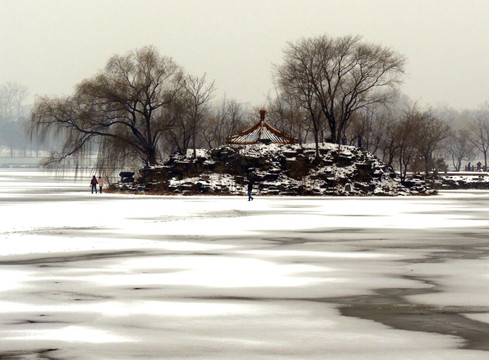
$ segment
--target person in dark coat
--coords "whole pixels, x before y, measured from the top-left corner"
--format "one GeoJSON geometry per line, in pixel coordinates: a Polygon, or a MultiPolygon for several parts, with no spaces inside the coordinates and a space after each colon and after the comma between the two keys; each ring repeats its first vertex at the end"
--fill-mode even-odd
{"type": "Polygon", "coordinates": [[[93,178],[92,178],[90,183],[91,187],[91,192],[93,195],[93,192],[97,193],[97,186],[98,182],[94,174],[93,178]]]}
{"type": "Polygon", "coordinates": [[[248,183],[248,201],[249,201],[254,199],[251,195],[253,188],[253,182],[251,179],[248,183]]]}

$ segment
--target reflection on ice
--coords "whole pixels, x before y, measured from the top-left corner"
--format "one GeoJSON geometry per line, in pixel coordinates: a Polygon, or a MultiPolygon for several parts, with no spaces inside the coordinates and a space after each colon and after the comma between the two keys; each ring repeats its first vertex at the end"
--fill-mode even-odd
{"type": "Polygon", "coordinates": [[[105,251],[108,253],[115,253],[125,250],[130,250],[136,248],[139,250],[152,249],[162,250],[168,252],[178,251],[187,252],[205,251],[222,250],[233,247],[230,245],[206,243],[208,244],[186,241],[156,241],[152,240],[115,238],[108,236],[107,238],[91,235],[94,231],[98,232],[98,229],[88,227],[73,228],[61,227],[59,228],[40,228],[37,235],[35,231],[26,232],[22,232],[6,234],[6,238],[10,241],[5,241],[0,248],[0,256],[11,256],[18,255],[15,259],[22,259],[21,255],[36,254],[45,254],[45,250],[48,249],[51,256],[61,255],[71,252],[77,252],[73,255],[84,252],[105,251]],[[79,233],[79,238],[74,234],[79,233]],[[71,241],[66,241],[68,237],[71,241]]]}
{"type": "Polygon", "coordinates": [[[25,284],[31,277],[35,272],[33,271],[17,270],[1,269],[0,267],[0,292],[5,292],[14,290],[19,289],[25,286],[25,284]]]}
{"type": "Polygon", "coordinates": [[[126,316],[152,314],[150,316],[181,317],[202,317],[215,316],[245,314],[258,310],[256,306],[253,307],[242,304],[236,304],[224,302],[196,301],[140,301],[123,303],[109,302],[93,307],[93,309],[107,316],[126,316]]]}
{"type": "Polygon", "coordinates": [[[2,338],[5,340],[53,340],[59,342],[70,342],[93,343],[102,343],[125,342],[131,341],[131,339],[126,337],[118,336],[106,331],[102,331],[95,328],[76,326],[68,326],[55,329],[31,330],[16,330],[10,331],[5,334],[0,333],[2,338]]]}
{"type": "Polygon", "coordinates": [[[267,257],[316,257],[320,258],[351,259],[401,259],[402,257],[397,254],[389,254],[369,252],[358,252],[360,253],[344,252],[310,251],[286,250],[282,250],[278,252],[269,250],[249,250],[245,251],[241,251],[241,253],[251,255],[257,255],[267,257]]]}
{"type": "Polygon", "coordinates": [[[97,282],[101,284],[120,285],[151,285],[155,286],[176,285],[215,287],[230,287],[234,288],[245,287],[278,287],[283,286],[287,287],[304,286],[314,283],[320,283],[333,281],[338,282],[338,280],[318,277],[303,276],[309,273],[327,272],[328,268],[302,264],[275,264],[267,261],[256,259],[219,257],[211,256],[207,257],[183,256],[176,257],[159,257],[156,264],[146,261],[146,259],[130,260],[111,268],[116,271],[112,274],[87,276],[85,280],[97,282]],[[132,270],[141,269],[148,269],[149,264],[153,265],[151,273],[132,273],[132,270]],[[155,269],[168,269],[168,272],[153,273],[155,269]],[[126,272],[121,275],[121,271],[126,272]]]}
{"type": "Polygon", "coordinates": [[[63,304],[36,304],[21,302],[12,302],[0,301],[0,314],[7,314],[19,317],[28,314],[49,314],[53,315],[60,314],[80,313],[87,314],[96,314],[97,316],[120,317],[127,317],[137,315],[148,315],[156,317],[160,316],[181,317],[203,317],[225,315],[243,315],[260,312],[264,310],[270,311],[270,309],[265,309],[256,304],[246,304],[212,301],[184,300],[180,301],[154,300],[128,300],[124,302],[116,301],[78,302],[63,304]]]}

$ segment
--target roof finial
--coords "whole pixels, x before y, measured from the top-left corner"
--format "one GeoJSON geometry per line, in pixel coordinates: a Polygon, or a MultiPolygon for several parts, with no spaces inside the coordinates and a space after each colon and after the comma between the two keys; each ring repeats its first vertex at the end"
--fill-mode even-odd
{"type": "Polygon", "coordinates": [[[265,118],[266,110],[262,109],[259,110],[260,116],[260,120],[263,122],[265,118]]]}

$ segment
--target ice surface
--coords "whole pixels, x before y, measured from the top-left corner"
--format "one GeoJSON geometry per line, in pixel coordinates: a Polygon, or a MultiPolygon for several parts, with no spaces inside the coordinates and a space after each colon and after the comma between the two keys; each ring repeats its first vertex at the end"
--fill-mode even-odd
{"type": "Polygon", "coordinates": [[[408,299],[420,303],[448,306],[476,306],[489,308],[489,257],[483,257],[478,259],[462,260],[448,260],[442,263],[430,264],[421,264],[416,267],[412,274],[417,276],[421,276],[426,279],[436,280],[439,285],[443,288],[443,292],[409,296],[408,299]]]}
{"type": "Polygon", "coordinates": [[[475,320],[475,321],[489,323],[489,312],[487,313],[480,313],[464,314],[467,318],[475,320]]]}
{"type": "Polygon", "coordinates": [[[481,332],[487,331],[483,324],[489,323],[489,273],[488,260],[489,192],[446,192],[434,197],[372,198],[330,198],[256,197],[252,203],[245,197],[166,197],[89,193],[88,180],[74,181],[32,171],[0,170],[0,235],[0,357],[23,355],[26,359],[47,350],[52,358],[75,359],[295,359],[487,359],[489,344],[472,342],[469,335],[447,331],[424,331],[421,321],[417,332],[380,317],[373,320],[345,316],[343,309],[379,301],[381,293],[390,290],[401,295],[383,298],[381,307],[400,306],[441,313],[455,311],[481,332]]]}

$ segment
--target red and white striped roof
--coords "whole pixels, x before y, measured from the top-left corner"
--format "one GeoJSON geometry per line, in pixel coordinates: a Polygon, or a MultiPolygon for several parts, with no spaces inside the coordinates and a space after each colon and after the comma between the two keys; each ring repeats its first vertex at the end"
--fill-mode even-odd
{"type": "Polygon", "coordinates": [[[232,144],[237,144],[242,145],[260,143],[258,142],[266,143],[289,144],[296,143],[299,141],[297,139],[289,135],[274,128],[270,125],[264,121],[265,114],[265,110],[260,110],[260,121],[252,127],[235,135],[233,135],[227,138],[227,143],[232,144]]]}

